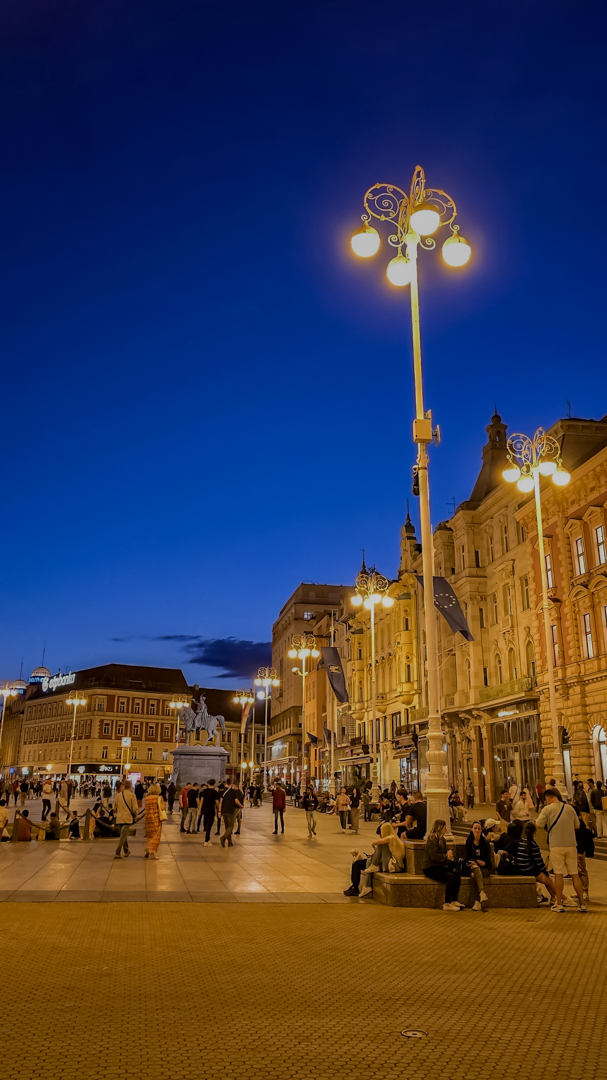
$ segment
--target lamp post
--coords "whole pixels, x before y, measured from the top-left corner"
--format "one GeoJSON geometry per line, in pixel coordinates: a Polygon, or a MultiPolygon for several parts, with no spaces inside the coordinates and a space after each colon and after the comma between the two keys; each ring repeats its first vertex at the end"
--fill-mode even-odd
{"type": "Polygon", "coordinates": [[[363,226],[353,234],[351,245],[354,253],[365,258],[375,255],[380,245],[380,235],[370,224],[371,218],[390,223],[395,229],[387,241],[398,253],[388,264],[387,275],[390,282],[399,287],[410,285],[415,401],[415,418],[413,424],[413,439],[418,447],[415,471],[419,487],[428,683],[428,749],[429,772],[426,788],[428,824],[438,817],[450,822],[448,804],[448,786],[445,774],[446,758],[441,727],[436,615],[434,605],[432,533],[431,529],[427,447],[434,439],[438,440],[438,429],[433,431],[431,413],[425,411],[421,349],[417,265],[418,247],[427,250],[437,247],[432,235],[440,226],[450,226],[451,233],[442,246],[443,260],[452,268],[467,264],[471,251],[470,245],[459,233],[459,226],[453,224],[457,212],[454,201],[443,190],[426,188],[424,169],[417,165],[414,172],[409,194],[394,185],[376,183],[364,196],[363,226]]]}
{"type": "Polygon", "coordinates": [[[309,656],[316,658],[320,656],[320,652],[316,647],[316,639],[311,633],[293,635],[291,645],[288,656],[293,659],[297,658],[301,660],[301,668],[293,667],[292,672],[298,674],[302,679],[302,700],[301,725],[302,733],[301,752],[302,756],[301,775],[301,794],[304,795],[305,759],[305,692],[306,678],[310,672],[306,670],[306,661],[309,656]]]}
{"type": "Polygon", "coordinates": [[[263,690],[257,692],[258,699],[265,701],[264,729],[264,768],[263,775],[264,788],[267,788],[267,747],[268,725],[268,713],[269,693],[270,687],[277,687],[281,684],[275,667],[260,667],[258,670],[258,675],[255,681],[255,686],[263,686],[263,690]]]}
{"type": "Polygon", "coordinates": [[[66,700],[66,706],[73,706],[73,716],[70,747],[68,774],[68,779],[71,774],[73,758],[73,750],[75,734],[76,711],[78,706],[85,706],[87,703],[87,699],[72,691],[66,700]]]}
{"type": "Polygon", "coordinates": [[[10,685],[7,681],[4,687],[0,687],[0,694],[2,697],[2,709],[0,717],[0,764],[1,766],[2,744],[2,740],[4,720],[6,702],[7,698],[15,697],[19,695],[20,691],[14,685],[10,685]]]}
{"type": "Polygon", "coordinates": [[[518,489],[524,493],[534,492],[538,539],[538,547],[542,593],[542,604],[553,748],[553,774],[558,786],[564,784],[563,760],[560,745],[554,674],[553,644],[550,627],[548,585],[545,555],[540,489],[540,476],[551,477],[554,484],[559,487],[564,486],[570,482],[570,473],[563,467],[559,443],[539,427],[532,439],[523,434],[515,433],[508,440],[507,445],[509,464],[503,471],[502,476],[509,483],[516,483],[518,489]]]}
{"type": "MultiPolygon", "coordinates": [[[[388,579],[376,571],[375,567],[367,568],[363,560],[362,566],[355,583],[356,593],[349,598],[354,607],[363,607],[370,612],[371,644],[371,707],[372,783],[372,795],[375,800],[378,796],[378,778],[376,736],[376,668],[375,635],[375,607],[381,603],[385,608],[393,607],[394,599],[388,595],[389,583],[388,579]]],[[[379,778],[381,786],[381,768],[379,778]]]]}
{"type": "Polygon", "coordinates": [[[176,745],[179,746],[180,736],[180,712],[191,703],[187,697],[188,696],[180,695],[179,697],[175,696],[169,703],[169,708],[175,711],[177,718],[177,730],[176,745]]]}
{"type": "Polygon", "coordinates": [[[244,730],[245,708],[255,702],[253,691],[242,690],[244,691],[237,691],[233,699],[233,703],[242,705],[240,741],[241,749],[240,778],[240,782],[241,788],[243,781],[243,768],[246,764],[244,761],[244,730]]]}

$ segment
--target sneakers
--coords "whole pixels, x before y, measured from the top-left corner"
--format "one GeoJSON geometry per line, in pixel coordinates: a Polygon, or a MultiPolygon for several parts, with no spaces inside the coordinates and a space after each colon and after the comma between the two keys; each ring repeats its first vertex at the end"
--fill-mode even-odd
{"type": "Polygon", "coordinates": [[[130,850],[125,848],[126,849],[123,849],[125,858],[126,857],[129,857],[131,853],[130,850]]]}
{"type": "Polygon", "coordinates": [[[538,895],[537,900],[538,905],[548,904],[550,900],[546,896],[542,894],[543,895],[538,895]]]}
{"type": "Polygon", "coordinates": [[[565,909],[563,905],[561,904],[562,905],[553,904],[551,907],[551,911],[555,912],[556,913],[564,913],[565,909]]]}
{"type": "Polygon", "coordinates": [[[212,841],[205,841],[203,847],[213,846],[211,842],[212,841]]]}
{"type": "Polygon", "coordinates": [[[582,913],[587,913],[587,908],[585,904],[583,904],[579,906],[579,911],[582,913]]]}
{"type": "Polygon", "coordinates": [[[121,855],[119,854],[115,854],[114,858],[116,859],[120,859],[121,857],[121,855]]]}
{"type": "Polygon", "coordinates": [[[480,896],[479,897],[481,902],[486,902],[488,901],[488,897],[484,890],[480,892],[480,896]]]}
{"type": "Polygon", "coordinates": [[[225,836],[222,836],[220,839],[221,846],[224,847],[225,847],[225,836]]]}
{"type": "Polygon", "coordinates": [[[455,911],[459,911],[461,910],[460,906],[456,903],[443,903],[443,910],[455,911]]]}
{"type": "Polygon", "coordinates": [[[565,907],[573,908],[577,908],[578,904],[577,899],[577,895],[575,898],[566,896],[564,896],[562,902],[565,907]]]}
{"type": "Polygon", "coordinates": [[[475,911],[483,911],[482,906],[480,902],[476,901],[473,906],[472,910],[475,911]]]}
{"type": "Polygon", "coordinates": [[[357,896],[359,895],[359,891],[352,884],[348,889],[343,892],[344,896],[357,896]]]}
{"type": "Polygon", "coordinates": [[[462,902],[454,901],[453,900],[452,905],[461,910],[462,910],[466,907],[465,906],[462,902]]]}
{"type": "Polygon", "coordinates": [[[368,886],[367,886],[360,891],[358,895],[361,897],[364,897],[372,894],[372,887],[368,886]]]}

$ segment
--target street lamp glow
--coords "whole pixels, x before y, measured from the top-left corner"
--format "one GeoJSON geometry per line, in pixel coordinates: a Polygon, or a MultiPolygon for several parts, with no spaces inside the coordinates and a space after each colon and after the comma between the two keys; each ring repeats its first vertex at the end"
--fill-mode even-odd
{"type": "Polygon", "coordinates": [[[358,607],[363,604],[363,596],[358,593],[350,597],[350,601],[353,606],[358,607]]]}
{"type": "Polygon", "coordinates": [[[288,654],[289,658],[293,658],[291,659],[297,658],[298,654],[296,649],[292,649],[288,651],[288,654]]]}
{"type": "Polygon", "coordinates": [[[309,648],[303,648],[299,651],[298,656],[300,659],[304,659],[310,655],[311,651],[309,648]]]}
{"type": "Polygon", "coordinates": [[[517,482],[517,487],[521,492],[526,493],[531,492],[534,488],[534,480],[532,476],[528,475],[523,475],[517,482]]]}
{"type": "Polygon", "coordinates": [[[372,601],[371,598],[367,598],[363,600],[363,605],[366,610],[371,610],[374,606],[372,601]]]}
{"type": "Polygon", "coordinates": [[[258,690],[257,695],[258,700],[264,700],[265,696],[264,691],[259,691],[258,690]]]}
{"type": "Polygon", "coordinates": [[[468,262],[471,254],[471,248],[467,241],[456,232],[444,242],[442,249],[442,255],[445,262],[450,266],[455,268],[463,266],[468,262]]]}
{"type": "Polygon", "coordinates": [[[520,468],[516,465],[508,465],[502,472],[502,476],[505,481],[509,483],[513,483],[517,481],[521,476],[521,472],[520,468]]]}
{"type": "Polygon", "coordinates": [[[382,605],[386,608],[391,608],[394,604],[394,599],[386,594],[382,599],[382,605]]]}
{"type": "Polygon", "coordinates": [[[386,272],[388,278],[393,285],[400,287],[406,286],[410,284],[412,276],[412,267],[408,259],[400,253],[388,263],[386,272]]]}
{"type": "Polygon", "coordinates": [[[436,208],[427,202],[422,202],[410,215],[410,223],[413,229],[421,236],[425,236],[432,235],[438,228],[440,224],[440,214],[436,208]]]}
{"type": "Polygon", "coordinates": [[[552,460],[544,460],[539,463],[538,468],[541,475],[546,477],[551,475],[555,473],[557,466],[556,461],[552,460]]]}
{"type": "Polygon", "coordinates": [[[318,649],[314,648],[311,651],[311,655],[313,658],[317,658],[320,656],[320,652],[318,649]]]}
{"type": "Polygon", "coordinates": [[[553,482],[558,486],[563,486],[567,485],[570,481],[570,476],[569,472],[565,469],[561,467],[557,467],[552,476],[553,482]]]}
{"type": "Polygon", "coordinates": [[[380,237],[377,231],[371,226],[366,224],[354,232],[351,238],[351,245],[352,249],[357,256],[364,258],[369,258],[376,254],[380,246],[380,237]]]}

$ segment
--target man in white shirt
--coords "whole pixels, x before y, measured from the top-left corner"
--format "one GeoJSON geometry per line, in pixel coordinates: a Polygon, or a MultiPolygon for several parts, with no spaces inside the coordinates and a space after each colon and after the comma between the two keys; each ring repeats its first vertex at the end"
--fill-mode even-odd
{"type": "Polygon", "coordinates": [[[550,853],[551,868],[555,876],[556,898],[551,910],[558,913],[564,912],[563,898],[564,874],[570,874],[578,899],[580,912],[586,913],[587,909],[584,903],[582,883],[578,873],[578,857],[575,832],[579,827],[579,818],[571,805],[563,802],[554,788],[547,787],[545,794],[546,804],[537,819],[536,824],[538,828],[545,827],[550,853]]]}
{"type": "Polygon", "coordinates": [[[118,845],[115,855],[116,859],[120,858],[123,850],[126,858],[130,853],[128,842],[128,835],[137,818],[138,812],[138,806],[136,798],[132,790],[132,785],[130,781],[125,781],[121,790],[115,798],[115,820],[120,829],[120,836],[118,845]]]}

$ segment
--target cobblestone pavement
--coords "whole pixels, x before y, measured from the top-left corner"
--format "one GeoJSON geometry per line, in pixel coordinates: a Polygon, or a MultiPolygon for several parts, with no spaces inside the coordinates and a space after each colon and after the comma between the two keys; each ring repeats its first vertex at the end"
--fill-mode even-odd
{"type": "MultiPolygon", "coordinates": [[[[308,840],[304,812],[288,806],[285,816],[285,835],[273,836],[272,808],[266,803],[262,808],[245,808],[242,833],[231,850],[222,848],[214,834],[212,848],[203,847],[204,834],[187,835],[179,832],[180,815],[176,812],[164,825],[158,861],[143,860],[145,836],[142,822],[137,827],[137,836],[131,840],[132,855],[128,859],[114,860],[116,840],[15,843],[0,843],[0,901],[12,903],[36,901],[62,903],[71,901],[134,902],[264,903],[366,906],[375,902],[342,896],[349,882],[352,847],[359,846],[370,852],[377,825],[361,823],[359,836],[342,832],[336,816],[317,815],[318,839],[308,840]]],[[[602,914],[607,903],[607,863],[589,860],[591,900],[602,914]]],[[[31,819],[39,819],[41,802],[29,801],[31,819]]],[[[544,910],[544,917],[557,918],[544,910]]],[[[80,812],[86,804],[75,804],[80,812]]]]}
{"type": "Polygon", "coordinates": [[[596,927],[602,913],[547,917],[543,911],[498,911],[475,918],[440,911],[388,909],[375,905],[307,907],[225,904],[22,904],[0,905],[0,936],[5,982],[0,1024],[6,1080],[28,1080],[39,1075],[52,1080],[206,1080],[227,1077],[236,1080],[326,1080],[353,1076],[367,1080],[503,1080],[530,1080],[549,1074],[582,1080],[603,1080],[607,1070],[604,1031],[606,935],[596,927]],[[424,1039],[403,1038],[402,1029],[427,1030],[424,1039]]]}

